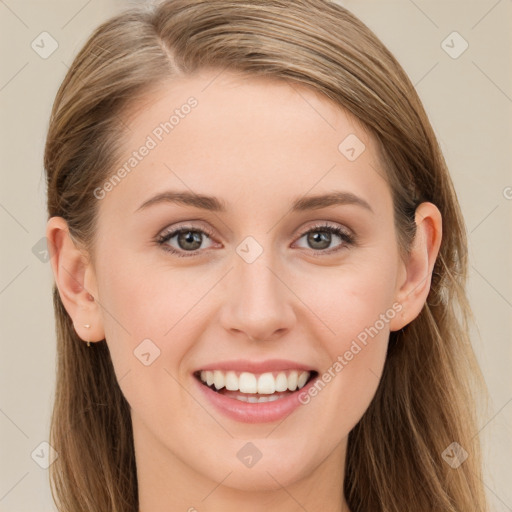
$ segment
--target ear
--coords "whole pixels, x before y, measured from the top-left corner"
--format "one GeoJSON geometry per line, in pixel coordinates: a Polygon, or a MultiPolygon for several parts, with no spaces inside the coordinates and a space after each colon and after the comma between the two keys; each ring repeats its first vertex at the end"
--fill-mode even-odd
{"type": "Polygon", "coordinates": [[[70,235],[67,223],[62,217],[51,217],[47,224],[46,235],[52,268],[58,290],[64,306],[71,318],[78,336],[83,340],[92,342],[103,340],[105,336],[100,308],[97,299],[97,289],[94,271],[85,251],[77,246],[70,235]]]}
{"type": "Polygon", "coordinates": [[[405,264],[402,281],[399,285],[395,300],[403,306],[401,315],[397,315],[390,323],[391,331],[399,330],[419,315],[427,299],[430,290],[431,278],[435,262],[439,252],[442,236],[442,217],[437,207],[429,202],[424,202],[417,207],[415,215],[416,233],[408,258],[405,264]]]}

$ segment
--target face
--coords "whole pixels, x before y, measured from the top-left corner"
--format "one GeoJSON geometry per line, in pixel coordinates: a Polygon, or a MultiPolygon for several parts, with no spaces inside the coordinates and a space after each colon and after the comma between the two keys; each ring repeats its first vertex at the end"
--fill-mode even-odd
{"type": "Polygon", "coordinates": [[[123,157],[115,177],[96,191],[99,205],[93,269],[87,275],[87,286],[96,293],[104,331],[120,386],[131,408],[137,457],[172,466],[204,482],[230,474],[227,486],[239,489],[270,489],[291,484],[322,470],[341,475],[347,436],[368,407],[377,388],[385,360],[388,338],[401,309],[395,300],[405,273],[397,245],[391,194],[379,162],[374,141],[355,119],[326,99],[301,86],[237,76],[231,73],[206,72],[168,83],[154,91],[126,117],[128,130],[123,157]]]}

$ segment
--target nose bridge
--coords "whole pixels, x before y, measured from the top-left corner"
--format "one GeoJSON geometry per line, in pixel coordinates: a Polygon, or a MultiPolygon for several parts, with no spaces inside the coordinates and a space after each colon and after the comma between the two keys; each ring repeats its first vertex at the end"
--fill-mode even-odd
{"type": "Polygon", "coordinates": [[[294,297],[279,278],[279,269],[271,250],[266,249],[255,259],[245,258],[243,243],[238,250],[242,256],[236,255],[233,271],[230,276],[228,296],[223,317],[224,327],[229,330],[241,331],[251,338],[258,340],[267,340],[289,329],[294,320],[293,306],[291,302],[294,297]]]}

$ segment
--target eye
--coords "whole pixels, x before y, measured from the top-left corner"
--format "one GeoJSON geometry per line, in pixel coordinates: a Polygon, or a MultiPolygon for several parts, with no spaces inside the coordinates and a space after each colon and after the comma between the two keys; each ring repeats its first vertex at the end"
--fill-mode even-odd
{"type": "MultiPolygon", "coordinates": [[[[179,257],[187,257],[199,255],[201,249],[207,249],[213,246],[212,238],[213,234],[207,230],[191,226],[183,226],[176,229],[167,229],[157,236],[156,240],[157,244],[167,251],[179,257]],[[203,243],[210,243],[204,247],[203,243]]],[[[334,253],[355,244],[355,237],[350,231],[339,226],[335,226],[327,224],[321,224],[313,227],[300,236],[299,240],[305,239],[307,245],[305,249],[312,249],[316,256],[334,253]],[[330,245],[338,239],[339,243],[333,247],[330,245]]]]}
{"type": "Polygon", "coordinates": [[[298,240],[305,239],[307,245],[305,248],[314,249],[316,253],[321,251],[329,253],[336,252],[354,244],[354,236],[349,231],[338,226],[333,226],[328,224],[316,225],[303,234],[298,240]],[[336,238],[341,242],[334,247],[330,245],[336,241],[336,238]]]}
{"type": "Polygon", "coordinates": [[[158,236],[156,241],[164,249],[180,257],[192,256],[196,254],[196,251],[210,247],[210,246],[205,247],[201,245],[208,240],[211,244],[211,234],[202,229],[186,226],[173,230],[165,231],[158,236]]]}

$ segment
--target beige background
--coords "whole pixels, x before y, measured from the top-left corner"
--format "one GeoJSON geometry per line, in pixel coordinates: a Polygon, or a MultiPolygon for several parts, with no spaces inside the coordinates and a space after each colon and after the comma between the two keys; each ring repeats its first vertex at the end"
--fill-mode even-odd
{"type": "MultiPolygon", "coordinates": [[[[398,58],[418,89],[439,138],[454,179],[467,224],[470,242],[471,273],[469,290],[479,332],[473,340],[486,377],[492,399],[490,413],[480,422],[480,433],[485,441],[487,466],[485,482],[494,511],[512,511],[512,313],[512,136],[512,0],[345,0],[344,4],[370,26],[398,58]],[[455,30],[463,37],[450,36],[443,45],[452,53],[461,51],[466,40],[469,46],[457,59],[447,55],[441,43],[455,30]]],[[[0,273],[1,348],[0,371],[0,512],[55,511],[48,487],[48,472],[34,461],[43,462],[48,448],[38,446],[47,440],[54,381],[55,346],[50,292],[52,279],[49,263],[41,260],[39,241],[45,235],[45,188],[42,161],[45,136],[52,100],[71,60],[95,26],[129,2],[90,0],[0,0],[0,36],[2,63],[0,70],[1,152],[0,222],[2,247],[0,273]],[[30,45],[45,30],[59,43],[55,52],[44,60],[30,45]]]]}

